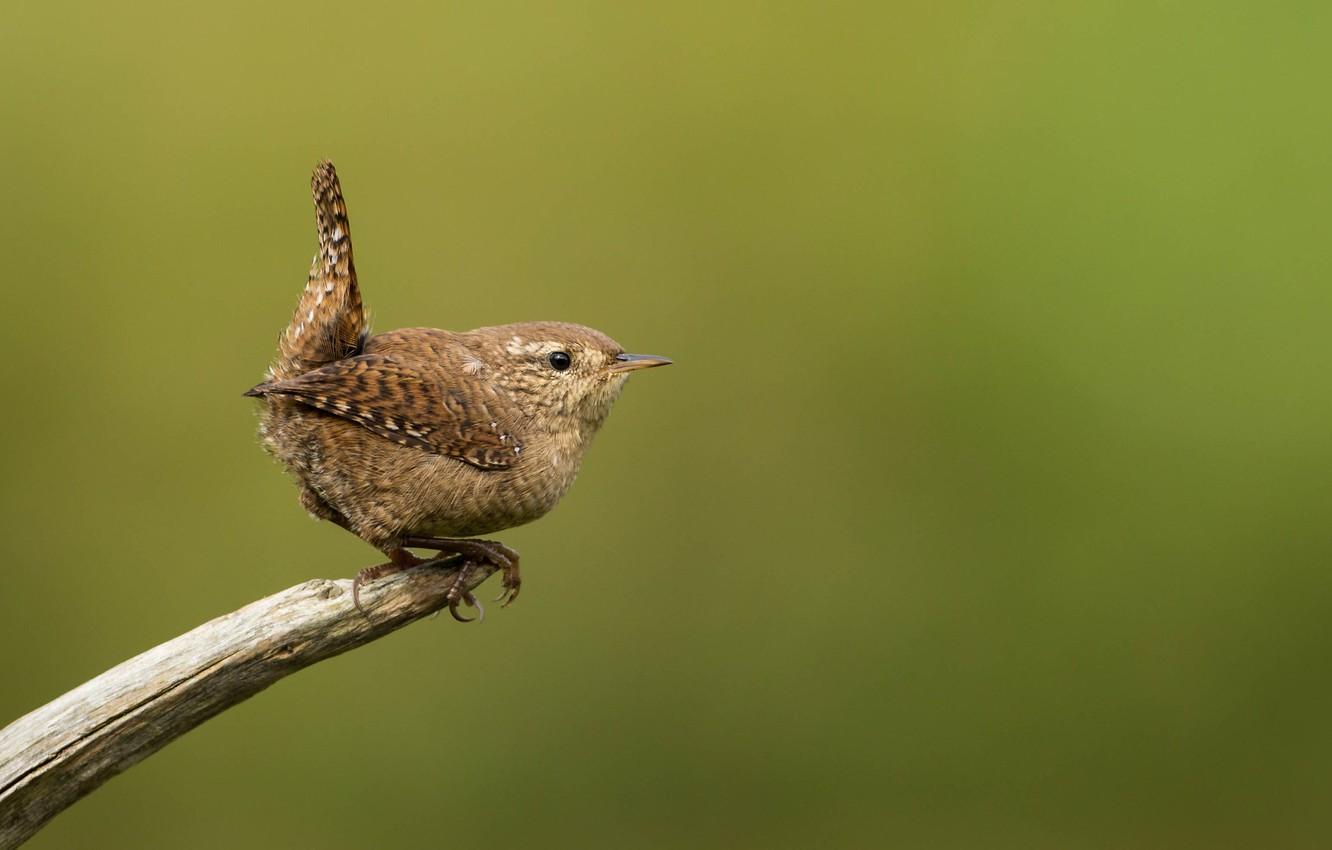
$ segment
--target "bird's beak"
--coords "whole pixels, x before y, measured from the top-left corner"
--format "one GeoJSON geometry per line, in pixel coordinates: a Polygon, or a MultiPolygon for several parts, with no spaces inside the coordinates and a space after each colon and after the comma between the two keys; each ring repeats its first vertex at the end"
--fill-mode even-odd
{"type": "Polygon", "coordinates": [[[610,371],[616,373],[623,373],[660,366],[669,365],[673,362],[668,358],[652,355],[621,353],[616,358],[616,362],[610,366],[610,371]]]}

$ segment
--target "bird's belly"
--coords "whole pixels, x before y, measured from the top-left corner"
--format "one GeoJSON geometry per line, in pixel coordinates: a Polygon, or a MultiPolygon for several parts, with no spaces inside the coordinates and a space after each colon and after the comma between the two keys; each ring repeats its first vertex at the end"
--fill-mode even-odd
{"type": "Polygon", "coordinates": [[[404,536],[426,536],[451,538],[481,536],[491,534],[533,521],[540,516],[518,517],[493,515],[484,517],[472,517],[442,516],[424,520],[421,526],[404,531],[404,536]]]}
{"type": "Polygon", "coordinates": [[[452,459],[440,459],[449,465],[447,474],[426,476],[420,499],[421,510],[414,525],[406,534],[451,537],[462,537],[490,534],[534,521],[549,512],[568,488],[573,477],[554,470],[544,470],[544,474],[533,475],[533,469],[484,471],[463,465],[452,459]]]}
{"type": "Polygon", "coordinates": [[[367,434],[359,425],[319,414],[301,417],[299,410],[280,431],[264,434],[274,451],[302,481],[343,518],[354,533],[381,549],[406,536],[464,537],[490,534],[533,521],[549,512],[569,488],[577,471],[580,454],[555,455],[535,440],[529,443],[535,450],[512,469],[482,470],[456,459],[390,443],[367,434]],[[322,427],[315,433],[313,423],[322,427]]]}
{"type": "Polygon", "coordinates": [[[514,510],[510,505],[503,505],[494,510],[484,511],[467,510],[463,511],[450,510],[423,514],[416,523],[402,532],[407,536],[464,537],[487,535],[535,521],[548,512],[549,507],[539,510],[514,510]]]}

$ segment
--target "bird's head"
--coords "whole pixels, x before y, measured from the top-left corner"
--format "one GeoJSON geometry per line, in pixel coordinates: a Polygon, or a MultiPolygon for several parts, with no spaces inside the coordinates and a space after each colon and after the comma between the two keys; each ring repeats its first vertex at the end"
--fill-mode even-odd
{"type": "Polygon", "coordinates": [[[658,356],[626,353],[620,345],[600,331],[580,325],[554,322],[529,322],[479,329],[473,333],[485,339],[488,350],[485,359],[496,367],[485,372],[535,419],[548,419],[551,424],[575,422],[588,437],[603,423],[630,373],[643,369],[670,364],[671,360],[658,356]]]}

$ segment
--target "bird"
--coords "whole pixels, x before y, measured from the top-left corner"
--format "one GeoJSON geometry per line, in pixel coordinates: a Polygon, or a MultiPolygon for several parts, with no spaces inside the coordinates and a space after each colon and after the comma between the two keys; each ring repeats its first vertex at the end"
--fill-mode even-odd
{"type": "Polygon", "coordinates": [[[446,596],[451,615],[464,623],[484,617],[484,609],[464,584],[470,570],[488,565],[501,573],[501,608],[516,600],[521,584],[518,553],[498,541],[478,538],[536,520],[551,510],[572,486],[585,453],[632,372],[671,364],[666,357],[628,353],[608,335],[584,325],[554,321],[532,321],[477,328],[463,333],[419,326],[371,334],[356,275],[346,203],[334,164],[323,159],[311,176],[318,244],[298,306],[278,341],[277,352],[262,382],[243,393],[260,401],[260,441],[296,480],[302,505],[312,517],[339,525],[387,555],[388,562],[360,570],[353,582],[352,601],[359,610],[361,586],[389,574],[425,563],[408,549],[425,549],[464,560],[446,596]],[[478,616],[464,617],[459,606],[473,607],[478,616]]]}

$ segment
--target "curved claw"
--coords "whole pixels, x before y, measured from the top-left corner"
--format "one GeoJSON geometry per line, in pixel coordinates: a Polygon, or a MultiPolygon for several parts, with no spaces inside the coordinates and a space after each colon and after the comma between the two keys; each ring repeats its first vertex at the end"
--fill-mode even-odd
{"type": "Polygon", "coordinates": [[[458,606],[459,600],[451,600],[448,607],[451,615],[456,621],[463,623],[471,622],[476,618],[469,618],[461,615],[458,610],[458,606]]]}
{"type": "Polygon", "coordinates": [[[502,608],[507,607],[518,597],[519,589],[519,585],[505,585],[501,593],[496,597],[494,601],[499,602],[502,608]]]}
{"type": "Polygon", "coordinates": [[[485,613],[484,608],[472,593],[466,593],[450,599],[448,606],[451,616],[459,622],[466,623],[484,620],[485,613]],[[458,609],[460,602],[476,609],[479,614],[475,617],[466,617],[461,614],[458,609]]]}
{"type": "Polygon", "coordinates": [[[500,595],[504,598],[501,607],[506,607],[514,602],[518,597],[521,586],[521,579],[517,564],[513,562],[505,571],[502,578],[504,592],[500,595]]]}
{"type": "Polygon", "coordinates": [[[521,577],[517,552],[496,541],[485,541],[493,554],[491,561],[499,567],[502,572],[502,591],[495,601],[501,603],[501,607],[506,607],[514,602],[518,596],[521,585],[521,577]]]}
{"type": "Polygon", "coordinates": [[[369,613],[360,603],[359,593],[362,587],[382,577],[407,569],[414,565],[401,561],[392,560],[387,563],[365,568],[359,571],[353,579],[352,586],[352,592],[354,607],[363,615],[368,617],[369,613]]]}

